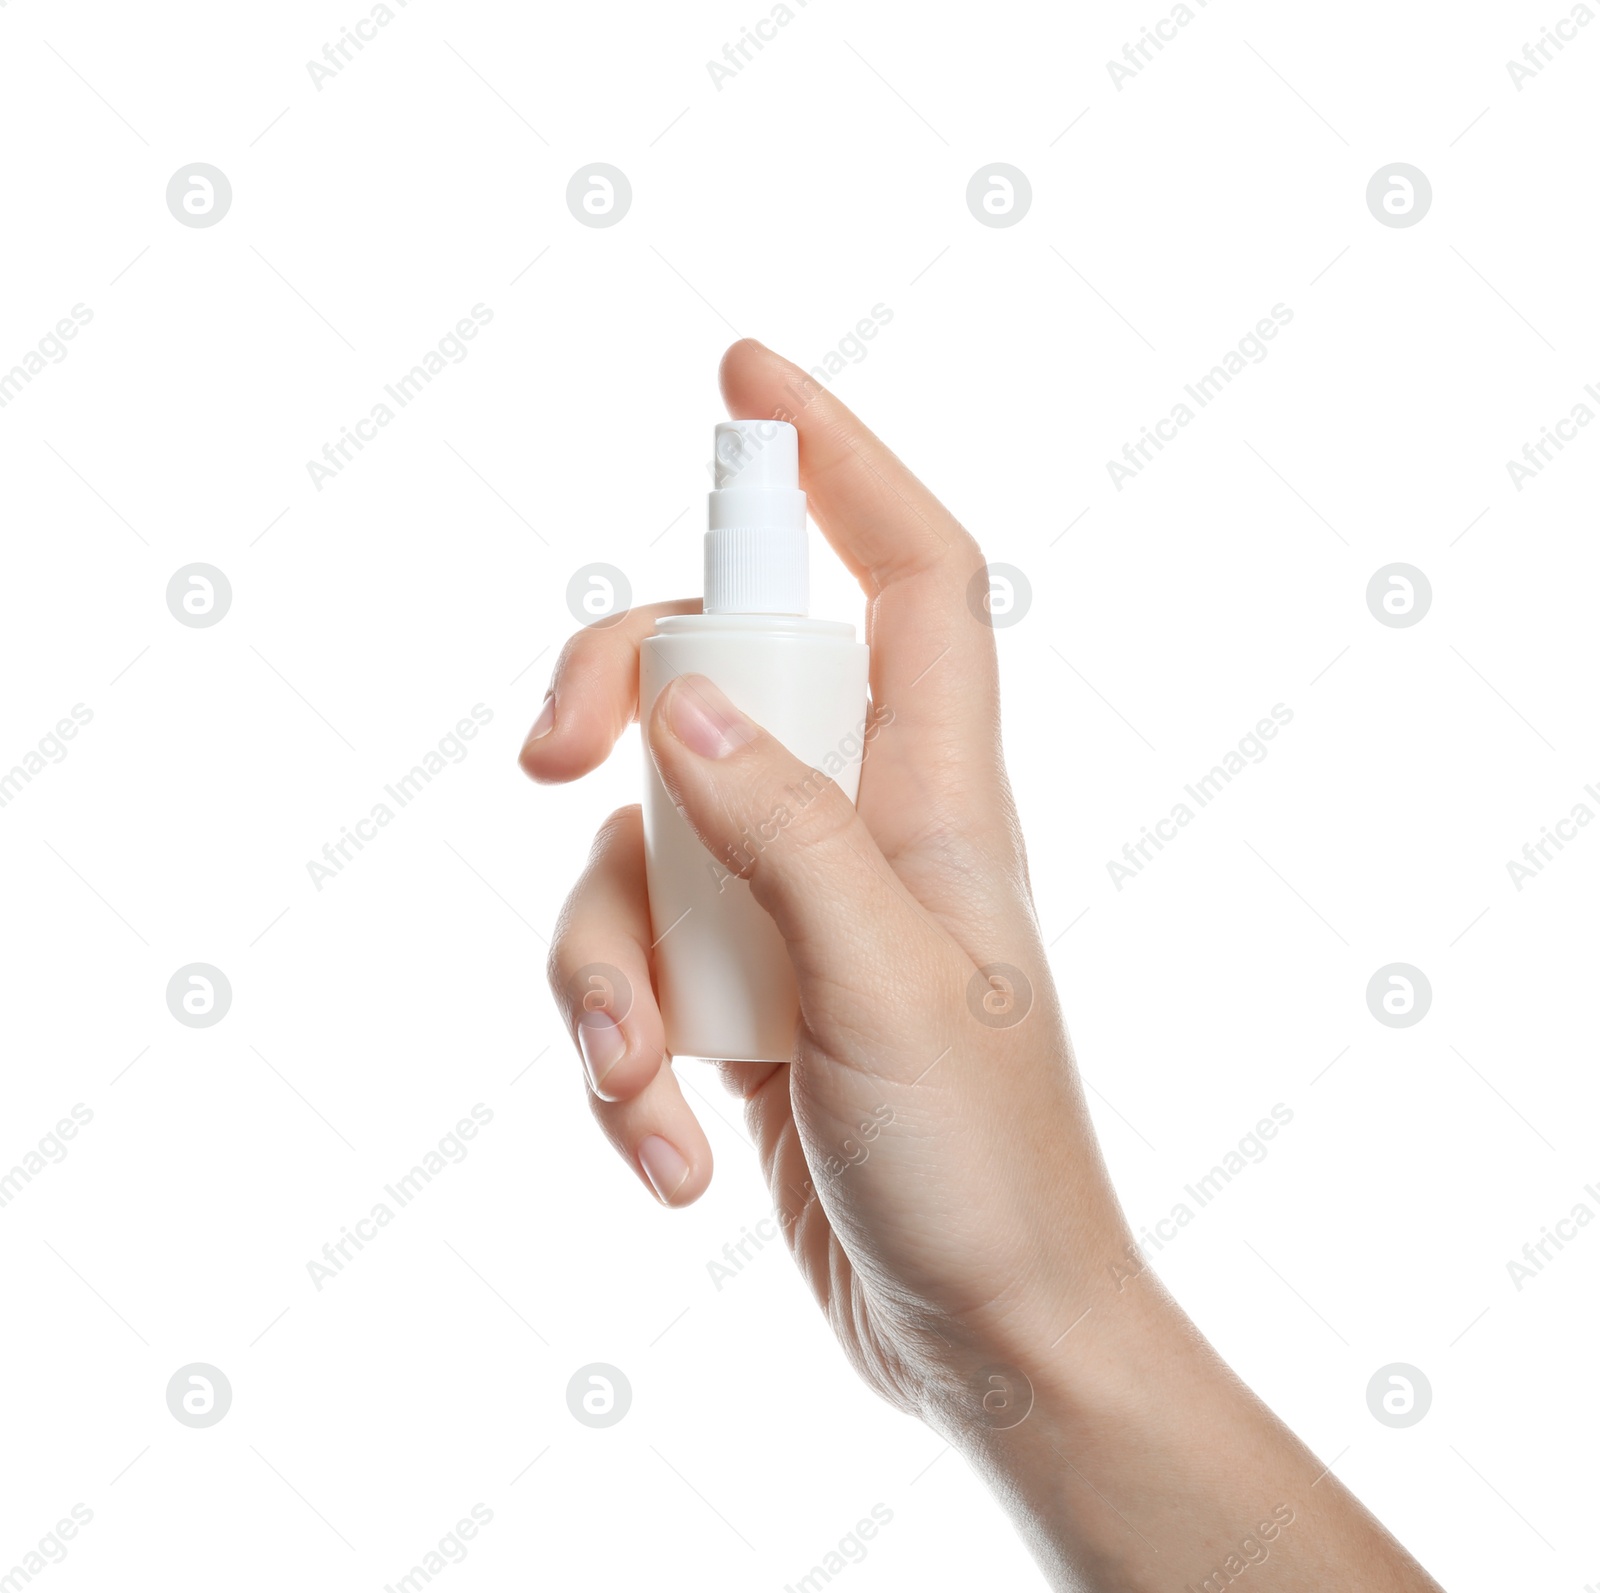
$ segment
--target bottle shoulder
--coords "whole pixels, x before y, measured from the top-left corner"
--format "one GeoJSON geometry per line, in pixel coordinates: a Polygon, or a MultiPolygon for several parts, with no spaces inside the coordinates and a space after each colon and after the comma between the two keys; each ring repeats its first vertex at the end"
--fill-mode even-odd
{"type": "Polygon", "coordinates": [[[857,629],[852,623],[789,615],[749,615],[719,613],[715,614],[683,614],[663,616],[657,620],[654,630],[644,643],[682,638],[704,639],[717,636],[751,639],[788,639],[857,643],[857,629]]]}

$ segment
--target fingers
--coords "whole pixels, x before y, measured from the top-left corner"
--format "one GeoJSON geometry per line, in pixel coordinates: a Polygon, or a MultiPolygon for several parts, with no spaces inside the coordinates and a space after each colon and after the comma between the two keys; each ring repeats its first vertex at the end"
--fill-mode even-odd
{"type": "Polygon", "coordinates": [[[598,834],[588,864],[564,906],[551,949],[548,974],[554,994],[575,1041],[589,1085],[596,1118],[609,1139],[663,1204],[684,1205],[699,1197],[710,1181],[712,1163],[709,1145],[665,1057],[663,1029],[650,978],[650,937],[640,809],[636,806],[615,812],[598,834]]]}
{"type": "Polygon", "coordinates": [[[695,1202],[708,1186],[713,1172],[710,1146],[683,1094],[671,1066],[664,1062],[644,1090],[627,1102],[606,1103],[591,1095],[592,1111],[602,1131],[662,1205],[678,1208],[695,1202]]]}
{"type": "Polygon", "coordinates": [[[650,1082],[662,1062],[665,1032],[654,1000],[649,965],[650,936],[640,808],[633,806],[614,812],[597,834],[587,866],[570,893],[557,922],[548,968],[550,984],[577,1046],[592,1090],[603,1100],[630,1100],[650,1082]]]}
{"type": "Polygon", "coordinates": [[[553,671],[550,690],[518,758],[529,777],[546,784],[575,780],[601,764],[637,713],[640,642],[650,634],[658,616],[700,612],[699,598],[648,605],[628,611],[614,619],[583,628],[568,640],[553,671]]]}
{"type": "Polygon", "coordinates": [[[848,1052],[863,1035],[878,1040],[892,1025],[898,1007],[934,958],[941,970],[959,955],[888,864],[850,802],[835,783],[801,762],[743,714],[704,676],[678,676],[661,691],[647,727],[648,743],[665,787],[707,849],[728,871],[748,880],[756,901],[772,916],[795,965],[805,1023],[830,1047],[830,1032],[848,1052]]]}
{"type": "MultiPolygon", "coordinates": [[[[1001,770],[996,656],[987,606],[988,580],[981,551],[955,518],[874,434],[824,387],[775,352],[748,338],[732,346],[722,359],[721,378],[725,400],[735,417],[788,419],[799,430],[801,472],[811,514],[868,593],[873,701],[893,709],[896,724],[874,755],[908,766],[934,797],[946,796],[991,833],[1008,820],[1009,799],[994,778],[1001,770]]],[[[925,811],[872,813],[873,828],[894,855],[927,819],[925,811]]]]}
{"type": "Polygon", "coordinates": [[[934,496],[856,416],[804,371],[754,339],[743,339],[726,350],[720,372],[723,395],[734,418],[789,420],[800,432],[802,477],[810,511],[841,557],[871,595],[941,564],[952,549],[975,548],[964,529],[934,496]]]}

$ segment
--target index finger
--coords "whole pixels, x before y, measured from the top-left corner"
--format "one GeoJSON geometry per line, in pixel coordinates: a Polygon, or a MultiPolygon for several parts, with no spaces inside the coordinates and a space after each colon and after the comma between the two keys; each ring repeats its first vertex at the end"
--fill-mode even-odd
{"type": "Polygon", "coordinates": [[[569,638],[553,670],[549,692],[518,757],[528,776],[542,783],[563,783],[577,779],[603,762],[620,736],[638,714],[639,646],[653,631],[659,616],[700,612],[699,598],[643,605],[599,624],[587,626],[569,638]]]}
{"type": "MultiPolygon", "coordinates": [[[[723,398],[736,418],[789,420],[799,431],[801,480],[812,516],[866,593],[873,701],[893,709],[895,734],[882,736],[874,749],[882,775],[897,764],[917,786],[947,794],[981,819],[994,818],[985,797],[999,796],[998,671],[987,606],[988,576],[977,542],[902,461],[839,400],[804,371],[752,338],[731,345],[721,363],[723,398]]],[[[907,813],[904,821],[914,829],[920,817],[907,813]]]]}

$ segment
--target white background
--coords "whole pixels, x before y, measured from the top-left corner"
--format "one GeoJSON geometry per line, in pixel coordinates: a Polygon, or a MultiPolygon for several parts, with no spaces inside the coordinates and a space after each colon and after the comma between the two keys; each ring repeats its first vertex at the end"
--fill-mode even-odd
{"type": "MultiPolygon", "coordinates": [[[[544,942],[595,825],[639,785],[635,731],[603,771],[570,790],[530,787],[514,763],[571,620],[565,585],[582,564],[618,565],[641,601],[695,591],[717,358],[737,331],[817,363],[879,304],[893,319],[832,384],[1033,590],[1028,615],[999,633],[1009,753],[1041,916],[1110,1163],[1136,1228],[1160,1216],[1277,1102],[1294,1122],[1156,1264],[1220,1351],[1453,1591],[1600,1581],[1592,1450],[1599,1231],[1589,1227],[1519,1292],[1506,1264],[1597,1184],[1593,910],[1600,832],[1587,830],[1519,893],[1505,866],[1600,781],[1592,703],[1596,428],[1518,492],[1505,464],[1599,384],[1591,135],[1600,25],[1518,89],[1505,67],[1565,4],[1295,7],[1216,0],[1120,90],[1105,67],[1164,6],[808,6],[720,90],[706,68],[761,5],[538,7],[416,0],[318,89],[305,64],[365,13],[355,4],[85,6],[14,0],[0,9],[0,371],[82,303],[94,318],[0,413],[0,769],[22,760],[78,702],[94,719],[1,813],[6,989],[0,1171],[81,1102],[94,1121],[1,1212],[0,1573],[80,1501],[94,1514],[47,1588],[382,1588],[480,1502],[494,1515],[445,1587],[783,1588],[880,1503],[894,1513],[847,1587],[1037,1586],[1032,1564],[960,1457],[856,1385],[776,1245],[718,1291],[706,1265],[767,1209],[737,1114],[711,1076],[683,1063],[719,1160],[712,1191],[689,1212],[661,1211],[591,1128],[578,1065],[543,984],[544,942]],[[1278,702],[1295,716],[1269,752],[1120,892],[1106,866],[1278,702]],[[1269,352],[1120,492],[1105,466],[1279,303],[1294,315],[1269,352]],[[494,1120],[423,1195],[319,1293],[306,1266],[479,1101],[494,1120]],[[321,892],[305,866],[479,702],[487,731],[321,892]],[[305,466],[479,303],[494,318],[436,382],[321,491],[305,466]],[[633,208],[614,228],[581,227],[564,203],[568,178],[598,160],[628,174],[633,208]],[[591,1431],[567,1412],[567,1379],[593,1361],[623,1369],[634,1399],[620,1425],[591,1431]],[[164,202],[172,173],[199,160],[227,173],[233,207],[216,227],[179,226],[164,202]],[[1396,160],[1422,168],[1435,197],[1419,226],[1386,228],[1366,208],[1368,178],[1396,160]],[[964,204],[969,177],[998,160],[1029,176],[1033,207],[1018,226],[981,227],[964,204]],[[164,598],[173,571],[199,560],[227,573],[233,605],[211,629],[177,624],[164,598]],[[1384,627],[1366,606],[1368,578],[1393,561],[1426,571],[1433,607],[1413,628],[1384,627]],[[167,1413],[167,1379],[192,1360],[226,1372],[233,1408],[203,1431],[167,1413]],[[1367,1379],[1391,1361],[1425,1371],[1433,1408],[1405,1431],[1368,1414],[1367,1379]],[[166,982],[190,961],[225,971],[233,1006],[209,1029],[174,1022],[166,982]],[[1433,1007],[1410,1029],[1374,1021],[1366,982],[1391,961],[1425,971],[1433,1007]]],[[[861,612],[817,539],[819,612],[861,612]]]]}

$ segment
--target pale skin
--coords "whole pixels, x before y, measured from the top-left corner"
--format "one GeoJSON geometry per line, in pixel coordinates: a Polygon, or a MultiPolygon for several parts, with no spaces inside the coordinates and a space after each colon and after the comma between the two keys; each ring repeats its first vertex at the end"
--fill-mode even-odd
{"type": "MultiPolygon", "coordinates": [[[[1095,1138],[1033,907],[1025,851],[1002,758],[995,638],[969,607],[969,584],[985,563],[974,538],[849,410],[776,353],[748,339],[727,350],[720,377],[730,416],[792,420],[813,518],[866,593],[872,701],[891,715],[870,740],[855,808],[831,781],[759,852],[740,846],[810,772],[701,676],[671,682],[643,730],[663,782],[712,856],[742,875],[787,942],[801,997],[792,1063],[717,1062],[726,1086],[740,1098],[787,1246],[851,1363],[874,1390],[961,1449],[1011,1513],[1051,1586],[1099,1593],[1219,1589],[1244,1575],[1243,1593],[1438,1590],[1434,1580],[1222,1361],[1139,1257],[1095,1138]],[[1023,971],[1032,993],[990,987],[977,971],[1001,963],[1023,971]]],[[[697,1200],[713,1176],[710,1145],[673,1072],[653,991],[640,809],[613,813],[562,913],[550,958],[550,982],[580,1050],[595,1120],[646,1189],[669,1208],[697,1200]],[[622,969],[633,995],[618,1023],[580,1022],[576,970],[594,962],[622,969]]],[[[660,614],[698,611],[694,600],[638,608],[612,627],[584,629],[568,642],[520,762],[539,782],[570,782],[598,766],[637,713],[638,648],[660,614]]]]}

